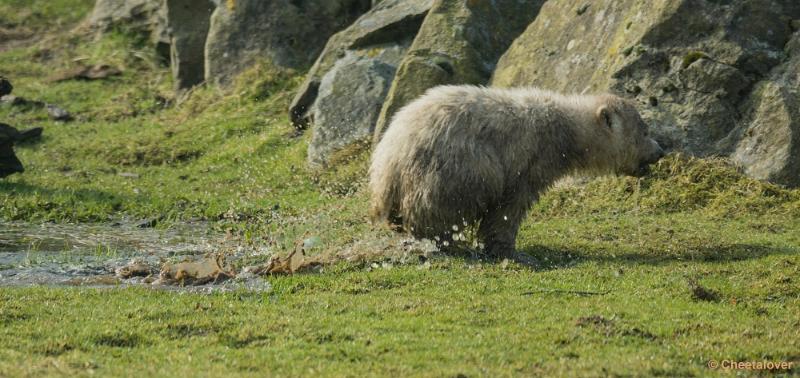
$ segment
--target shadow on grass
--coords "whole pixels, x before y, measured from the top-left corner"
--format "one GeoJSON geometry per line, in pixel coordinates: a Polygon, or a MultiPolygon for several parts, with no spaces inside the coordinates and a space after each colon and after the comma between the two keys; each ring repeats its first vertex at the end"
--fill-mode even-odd
{"type": "MultiPolygon", "coordinates": [[[[540,245],[530,245],[517,250],[534,258],[538,263],[533,269],[541,271],[560,269],[591,261],[602,263],[633,264],[664,265],[676,262],[701,262],[720,263],[749,260],[774,255],[790,255],[800,253],[800,249],[781,247],[775,247],[753,244],[737,243],[727,244],[722,243],[715,245],[710,245],[699,247],[688,246],[680,251],[666,251],[652,250],[648,252],[636,253],[627,252],[617,253],[604,249],[585,250],[573,248],[563,248],[540,245]]],[[[466,262],[473,263],[480,261],[492,264],[502,264],[504,259],[500,259],[489,256],[477,249],[460,245],[456,245],[442,249],[438,254],[445,257],[466,262]]]]}
{"type": "Polygon", "coordinates": [[[576,249],[562,248],[555,248],[548,246],[534,245],[523,248],[519,251],[535,258],[541,263],[536,270],[551,270],[573,265],[588,261],[604,263],[663,265],[678,262],[699,262],[722,263],[757,259],[773,255],[788,255],[800,253],[800,249],[767,246],[754,244],[721,244],[696,247],[689,246],[681,251],[662,251],[613,253],[607,250],[584,251],[576,249]]]}

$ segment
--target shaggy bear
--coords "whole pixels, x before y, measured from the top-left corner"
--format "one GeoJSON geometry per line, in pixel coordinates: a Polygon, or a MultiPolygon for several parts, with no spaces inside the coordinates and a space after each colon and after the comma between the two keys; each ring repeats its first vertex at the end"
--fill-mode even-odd
{"type": "Polygon", "coordinates": [[[373,152],[370,165],[371,217],[373,222],[394,224],[418,238],[448,240],[454,231],[466,225],[478,225],[477,235],[484,243],[486,252],[495,257],[522,258],[514,250],[518,230],[528,211],[537,198],[563,176],[576,173],[594,175],[613,173],[639,176],[645,173],[648,165],[665,155],[657,142],[649,137],[648,130],[633,103],[610,94],[592,95],[564,95],[533,88],[502,89],[470,86],[441,86],[433,88],[398,112],[373,152]]]}

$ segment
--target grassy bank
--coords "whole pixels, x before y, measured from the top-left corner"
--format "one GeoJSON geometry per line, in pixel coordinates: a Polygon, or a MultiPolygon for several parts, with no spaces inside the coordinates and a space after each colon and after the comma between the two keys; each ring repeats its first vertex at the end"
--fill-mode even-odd
{"type": "MultiPolygon", "coordinates": [[[[336,264],[320,273],[268,278],[275,290],[267,294],[240,293],[201,295],[131,288],[103,289],[38,287],[0,289],[0,376],[81,375],[125,376],[134,374],[181,375],[418,375],[703,376],[717,372],[706,367],[709,360],[786,361],[796,364],[790,374],[800,374],[800,320],[800,192],[747,179],[725,161],[672,156],[658,164],[646,179],[604,178],[579,186],[564,186],[544,196],[523,226],[517,246],[542,262],[536,269],[458,254],[438,254],[425,261],[336,264]]],[[[192,219],[204,219],[250,243],[277,243],[288,250],[296,238],[312,234],[333,252],[390,234],[366,223],[364,180],[367,153],[357,151],[337,171],[311,172],[304,162],[310,134],[296,134],[285,112],[303,73],[281,71],[264,63],[244,74],[232,89],[198,88],[179,105],[171,93],[171,77],[145,39],[118,31],[101,38],[79,34],[53,33],[0,52],[0,72],[15,84],[15,95],[58,105],[73,113],[75,121],[64,123],[49,121],[45,108],[0,106],[0,121],[20,128],[44,126],[43,140],[15,148],[28,172],[0,180],[0,220],[31,222],[107,222],[123,219],[158,219],[158,227],[192,219]],[[123,75],[98,81],[49,81],[49,77],[80,64],[110,64],[123,70],[123,75]]],[[[91,6],[91,0],[23,1],[0,0],[0,14],[16,13],[1,27],[31,30],[70,29],[91,6]]]]}

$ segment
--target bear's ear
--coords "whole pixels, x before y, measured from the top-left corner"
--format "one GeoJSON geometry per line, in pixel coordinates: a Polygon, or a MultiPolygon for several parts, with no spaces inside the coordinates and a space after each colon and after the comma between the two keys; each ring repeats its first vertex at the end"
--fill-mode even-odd
{"type": "Polygon", "coordinates": [[[613,124],[611,109],[605,105],[601,105],[597,110],[596,115],[596,119],[599,125],[611,131],[613,124]]]}

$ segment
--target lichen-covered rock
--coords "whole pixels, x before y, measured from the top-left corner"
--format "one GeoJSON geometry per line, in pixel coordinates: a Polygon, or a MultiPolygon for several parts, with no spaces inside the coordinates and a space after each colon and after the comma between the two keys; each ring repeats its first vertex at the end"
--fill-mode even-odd
{"type": "Polygon", "coordinates": [[[373,55],[380,54],[383,50],[401,47],[407,47],[416,35],[423,20],[434,0],[383,0],[347,28],[331,37],[321,54],[309,72],[303,84],[294,99],[290,107],[290,117],[295,127],[301,129],[306,127],[311,119],[310,111],[316,101],[322,78],[335,66],[337,61],[346,56],[348,50],[360,50],[369,51],[373,55]]]}
{"type": "Polygon", "coordinates": [[[435,2],[399,69],[383,107],[376,126],[375,137],[379,137],[395,112],[433,86],[445,84],[486,84],[491,77],[497,61],[516,37],[520,35],[536,16],[545,0],[506,0],[484,1],[440,0],[435,2]]]}
{"type": "MultiPolygon", "coordinates": [[[[542,8],[538,17],[500,60],[492,80],[493,85],[505,87],[531,85],[564,92],[592,92],[611,91],[636,100],[643,116],[662,145],[701,156],[731,153],[743,128],[748,129],[752,118],[767,111],[755,111],[756,98],[769,97],[768,93],[787,93],[787,81],[775,80],[773,84],[761,83],[788,58],[784,48],[792,34],[792,20],[800,19],[800,2],[793,0],[738,0],[716,1],[680,0],[607,0],[576,2],[569,0],[550,0],[542,8]]],[[[779,113],[784,106],[797,108],[786,101],[768,101],[779,113]]],[[[747,165],[749,160],[742,157],[740,161],[747,165]]]]}
{"type": "Polygon", "coordinates": [[[373,52],[361,50],[347,52],[322,79],[316,101],[311,111],[314,122],[314,132],[308,151],[308,162],[312,168],[325,168],[335,154],[356,143],[369,143],[373,133],[373,129],[383,102],[389,89],[396,70],[402,58],[407,46],[394,46],[373,52]]]}
{"type": "Polygon", "coordinates": [[[165,49],[169,43],[169,34],[167,29],[165,0],[97,0],[92,13],[89,18],[89,25],[102,33],[117,27],[123,28],[127,30],[149,34],[152,41],[159,45],[159,49],[165,49]]]}
{"type": "Polygon", "coordinates": [[[370,0],[228,0],[221,2],[212,16],[206,46],[205,77],[207,81],[224,85],[230,83],[233,77],[257,61],[265,58],[277,67],[302,68],[312,63],[331,35],[345,27],[371,7],[370,0]]]}
{"type": "Polygon", "coordinates": [[[757,85],[743,107],[745,110],[742,123],[732,134],[731,140],[738,141],[731,156],[734,161],[743,166],[746,173],[752,177],[792,186],[800,186],[800,31],[793,38],[794,49],[788,49],[792,59],[774,69],[769,78],[757,85]]]}
{"type": "Polygon", "coordinates": [[[211,15],[216,7],[214,3],[208,0],[166,0],[167,20],[170,31],[171,65],[173,73],[175,89],[179,92],[190,88],[204,81],[205,46],[211,15]]]}

